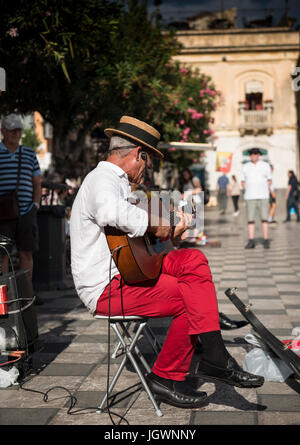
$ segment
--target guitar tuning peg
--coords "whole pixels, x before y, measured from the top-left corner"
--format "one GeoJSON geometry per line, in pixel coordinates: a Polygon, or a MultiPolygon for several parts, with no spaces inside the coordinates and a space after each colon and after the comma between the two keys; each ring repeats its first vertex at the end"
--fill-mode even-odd
{"type": "Polygon", "coordinates": [[[251,303],[247,305],[246,304],[245,311],[246,312],[248,312],[252,306],[252,303],[251,303]]]}

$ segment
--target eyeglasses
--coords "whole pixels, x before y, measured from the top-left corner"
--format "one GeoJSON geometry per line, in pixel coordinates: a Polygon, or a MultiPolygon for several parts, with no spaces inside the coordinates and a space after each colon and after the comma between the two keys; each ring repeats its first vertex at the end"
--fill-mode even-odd
{"type": "Polygon", "coordinates": [[[115,147],[111,149],[110,150],[110,151],[114,150],[118,150],[127,149],[135,148],[138,146],[134,145],[127,145],[129,146],[115,147]]]}

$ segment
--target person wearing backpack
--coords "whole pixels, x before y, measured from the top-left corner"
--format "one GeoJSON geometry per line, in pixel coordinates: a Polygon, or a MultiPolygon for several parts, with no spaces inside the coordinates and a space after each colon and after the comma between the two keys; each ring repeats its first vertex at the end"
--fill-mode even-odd
{"type": "Polygon", "coordinates": [[[291,221],[291,215],[290,213],[292,208],[294,208],[296,213],[297,218],[297,222],[300,222],[299,208],[298,204],[299,196],[298,184],[299,185],[297,178],[293,170],[289,170],[288,173],[289,180],[288,183],[288,187],[286,193],[286,200],[287,216],[285,221],[283,222],[287,222],[291,221]]]}

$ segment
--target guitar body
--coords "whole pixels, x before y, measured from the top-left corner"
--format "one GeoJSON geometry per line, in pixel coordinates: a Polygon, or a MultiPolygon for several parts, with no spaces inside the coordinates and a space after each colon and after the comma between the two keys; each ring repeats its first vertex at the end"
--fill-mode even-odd
{"type": "Polygon", "coordinates": [[[274,354],[285,362],[294,372],[298,379],[300,376],[300,358],[291,350],[269,331],[258,319],[255,315],[238,297],[235,293],[235,288],[225,290],[226,297],[227,296],[241,313],[250,323],[254,329],[259,335],[262,341],[272,350],[274,354]]]}
{"type": "Polygon", "coordinates": [[[122,277],[126,283],[131,284],[138,283],[143,281],[156,279],[160,274],[162,265],[163,257],[170,251],[174,249],[173,245],[171,241],[160,242],[156,237],[152,237],[147,234],[142,237],[131,238],[126,234],[120,230],[106,225],[104,229],[109,248],[111,253],[119,247],[122,247],[113,253],[113,259],[122,277]]]}

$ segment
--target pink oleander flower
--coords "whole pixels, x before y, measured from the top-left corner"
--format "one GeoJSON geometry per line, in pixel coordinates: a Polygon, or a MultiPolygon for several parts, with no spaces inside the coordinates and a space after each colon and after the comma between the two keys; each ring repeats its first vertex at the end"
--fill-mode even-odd
{"type": "Polygon", "coordinates": [[[190,128],[189,127],[185,128],[185,130],[183,132],[183,133],[186,137],[189,133],[190,131],[190,128]]]}
{"type": "Polygon", "coordinates": [[[174,102],[174,105],[177,105],[179,101],[178,100],[177,98],[174,102]]]}
{"type": "Polygon", "coordinates": [[[191,101],[193,100],[193,97],[189,97],[188,100],[191,101]]]}
{"type": "Polygon", "coordinates": [[[204,129],[203,132],[204,134],[208,134],[208,130],[204,129]]]}
{"type": "Polygon", "coordinates": [[[47,16],[51,16],[51,12],[50,11],[46,11],[45,15],[47,16]]]}
{"type": "Polygon", "coordinates": [[[16,28],[11,28],[8,30],[8,35],[9,33],[10,37],[18,37],[19,33],[18,34],[18,29],[16,28]]]}
{"type": "Polygon", "coordinates": [[[181,125],[184,125],[185,123],[186,122],[182,119],[180,122],[181,125]]]}
{"type": "Polygon", "coordinates": [[[214,134],[214,131],[211,129],[209,129],[208,132],[210,135],[214,134]]]}
{"type": "Polygon", "coordinates": [[[190,71],[186,68],[181,68],[180,67],[179,72],[183,74],[186,74],[190,71]]]}
{"type": "Polygon", "coordinates": [[[169,147],[168,150],[170,152],[172,152],[176,150],[176,148],[174,147],[169,147]]]}

